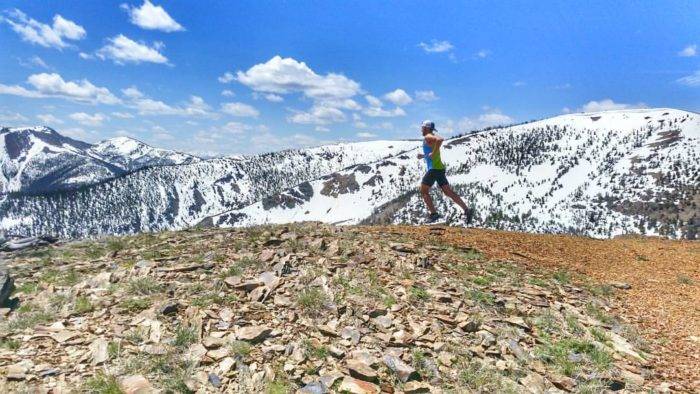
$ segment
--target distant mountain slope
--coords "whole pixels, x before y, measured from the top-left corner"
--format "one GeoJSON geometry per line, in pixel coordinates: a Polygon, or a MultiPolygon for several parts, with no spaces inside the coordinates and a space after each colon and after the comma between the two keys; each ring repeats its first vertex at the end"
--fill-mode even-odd
{"type": "Polygon", "coordinates": [[[19,191],[38,192],[69,187],[91,181],[112,177],[123,173],[122,169],[97,157],[93,157],[85,153],[92,145],[62,136],[52,129],[45,127],[35,127],[31,128],[0,128],[0,194],[19,191]]]}
{"type": "Polygon", "coordinates": [[[139,141],[126,137],[120,137],[104,141],[94,145],[66,137],[47,127],[15,128],[0,128],[0,195],[11,192],[37,193],[68,189],[109,179],[144,167],[188,163],[201,160],[193,156],[177,152],[154,148],[139,141]]]}
{"type": "Polygon", "coordinates": [[[371,162],[400,153],[415,146],[416,141],[373,141],[371,142],[346,143],[299,150],[291,150],[240,158],[221,158],[174,166],[147,168],[93,185],[72,190],[36,195],[13,195],[0,202],[0,230],[12,234],[52,234],[75,237],[181,228],[198,223],[203,218],[223,211],[240,207],[303,182],[309,181],[358,163],[371,162]]]}
{"type": "MultiPolygon", "coordinates": [[[[631,232],[693,238],[700,227],[700,118],[697,114],[671,109],[643,109],[566,115],[518,126],[496,129],[446,141],[442,153],[453,187],[478,209],[480,226],[526,231],[576,233],[604,237],[631,232]]],[[[295,187],[247,206],[208,218],[206,223],[221,226],[235,226],[313,220],[335,223],[422,223],[427,212],[416,188],[424,171],[424,163],[416,159],[417,150],[373,163],[366,163],[295,187]]],[[[454,222],[461,222],[458,208],[437,195],[439,209],[454,222]]]]}
{"type": "Polygon", "coordinates": [[[187,164],[200,161],[197,157],[183,153],[163,149],[155,148],[140,141],[127,137],[117,137],[100,142],[88,149],[88,153],[118,166],[126,171],[133,171],[145,167],[154,166],[187,164]]]}

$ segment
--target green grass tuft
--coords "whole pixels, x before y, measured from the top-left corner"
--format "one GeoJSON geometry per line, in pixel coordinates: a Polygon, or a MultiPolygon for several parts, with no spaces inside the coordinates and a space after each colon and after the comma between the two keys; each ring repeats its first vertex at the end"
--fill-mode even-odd
{"type": "Polygon", "coordinates": [[[94,376],[86,380],[84,384],[84,391],[91,393],[98,394],[123,394],[123,392],[120,388],[117,380],[115,376],[110,375],[106,375],[100,372],[94,376]]]}
{"type": "Polygon", "coordinates": [[[561,284],[569,284],[571,281],[571,276],[569,272],[564,270],[559,270],[553,274],[553,278],[558,282],[561,284]]]}
{"type": "Polygon", "coordinates": [[[142,277],[140,278],[132,279],[128,284],[128,289],[129,293],[133,294],[142,295],[148,295],[164,291],[164,286],[160,284],[152,278],[148,277],[142,277]]]}
{"type": "Polygon", "coordinates": [[[604,372],[609,370],[612,366],[613,359],[606,351],[597,347],[592,343],[584,340],[576,339],[563,339],[556,342],[546,342],[535,349],[535,354],[542,360],[558,369],[562,373],[568,376],[575,376],[581,371],[587,369],[592,369],[599,372],[604,372]]]}
{"type": "Polygon", "coordinates": [[[320,289],[315,287],[311,287],[303,290],[298,294],[296,302],[302,311],[304,313],[308,315],[316,315],[320,314],[327,300],[327,295],[320,289]]]}
{"type": "Polygon", "coordinates": [[[79,296],[75,298],[74,307],[74,312],[77,314],[82,314],[90,312],[94,309],[88,297],[84,296],[79,296]]]}
{"type": "Polygon", "coordinates": [[[174,340],[173,345],[178,348],[186,348],[190,345],[194,343],[198,340],[197,333],[195,329],[191,327],[185,326],[180,326],[175,329],[175,336],[174,340]]]}
{"type": "Polygon", "coordinates": [[[146,309],[150,308],[152,303],[150,299],[144,298],[138,298],[134,297],[134,298],[125,299],[118,305],[122,308],[129,312],[139,312],[146,309]]]}
{"type": "Polygon", "coordinates": [[[414,301],[425,301],[431,298],[430,297],[430,296],[426,289],[420,286],[413,286],[410,288],[409,295],[410,299],[414,301]]]}
{"type": "Polygon", "coordinates": [[[236,340],[231,342],[229,346],[232,354],[244,359],[251,353],[252,349],[251,344],[245,341],[240,341],[236,340]]]}

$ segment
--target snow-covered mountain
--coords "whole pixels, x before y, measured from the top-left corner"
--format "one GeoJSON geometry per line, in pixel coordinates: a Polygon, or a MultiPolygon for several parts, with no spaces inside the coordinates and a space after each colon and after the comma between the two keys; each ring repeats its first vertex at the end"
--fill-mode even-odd
{"type": "Polygon", "coordinates": [[[214,159],[173,166],[149,167],[90,186],[38,195],[14,194],[0,202],[0,230],[12,234],[51,234],[76,237],[182,228],[198,223],[204,218],[224,211],[241,207],[294,186],[359,163],[373,162],[382,158],[394,156],[415,146],[415,141],[374,141],[370,142],[345,143],[300,150],[290,150],[253,156],[214,159]]]}
{"type": "MultiPolygon", "coordinates": [[[[452,185],[479,213],[478,226],[540,232],[574,233],[605,237],[626,233],[642,233],[694,238],[700,223],[700,118],[698,114],[669,109],[641,109],[565,115],[526,124],[476,133],[446,141],[442,153],[452,185]]],[[[220,226],[235,226],[313,220],[336,223],[423,223],[427,212],[416,187],[424,171],[423,162],[416,158],[417,148],[412,151],[372,163],[365,163],[297,186],[244,207],[208,218],[205,222],[220,226]]],[[[436,192],[438,208],[449,218],[460,223],[459,209],[436,192]]]]}
{"type": "MultiPolygon", "coordinates": [[[[630,232],[694,238],[700,223],[700,114],[670,109],[640,109],[564,115],[531,123],[477,132],[445,141],[442,152],[452,186],[478,210],[477,226],[528,231],[584,234],[602,238],[630,232]]],[[[421,141],[373,141],[285,151],[247,157],[214,159],[179,165],[146,168],[89,186],[39,195],[12,194],[0,203],[0,230],[12,234],[51,234],[76,237],[182,228],[196,224],[234,226],[313,220],[336,223],[423,223],[426,211],[416,188],[424,171],[424,162],[416,158],[421,141]]],[[[436,204],[444,215],[459,224],[458,208],[435,192],[436,204]]]]}
{"type": "Polygon", "coordinates": [[[69,189],[106,180],[145,167],[161,165],[172,165],[199,161],[196,157],[176,152],[151,147],[139,141],[124,136],[104,141],[94,145],[68,138],[47,127],[14,128],[2,127],[0,131],[0,195],[11,192],[37,193],[69,189]]]}
{"type": "Polygon", "coordinates": [[[187,164],[200,161],[197,157],[184,153],[168,150],[153,147],[135,139],[127,137],[117,137],[100,142],[92,147],[87,151],[92,156],[108,162],[130,172],[141,168],[153,166],[172,165],[187,164]]]}

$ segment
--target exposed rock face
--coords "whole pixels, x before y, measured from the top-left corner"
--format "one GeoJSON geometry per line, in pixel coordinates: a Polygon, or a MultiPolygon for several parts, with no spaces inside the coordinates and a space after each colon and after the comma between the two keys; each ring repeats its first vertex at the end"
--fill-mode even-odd
{"type": "Polygon", "coordinates": [[[261,201],[265,210],[277,207],[292,208],[305,201],[309,201],[314,194],[314,192],[309,182],[305,182],[285,193],[276,194],[271,196],[266,197],[261,201]]]}
{"type": "Polygon", "coordinates": [[[648,389],[650,373],[647,355],[626,338],[621,322],[609,323],[615,318],[604,313],[608,302],[573,284],[555,279],[550,273],[487,257],[478,251],[478,245],[460,248],[441,243],[439,234],[409,240],[390,230],[372,233],[361,227],[337,227],[311,223],[302,225],[269,227],[243,230],[205,229],[142,235],[91,242],[69,243],[9,256],[8,266],[17,274],[19,307],[0,320],[0,358],[4,364],[3,386],[9,393],[26,387],[58,391],[70,388],[117,387],[128,394],[179,389],[200,392],[258,392],[263,390],[306,393],[347,392],[357,393],[402,392],[552,392],[624,385],[626,390],[648,389]]]}
{"type": "Polygon", "coordinates": [[[334,197],[338,197],[338,195],[350,193],[359,190],[359,185],[356,180],[354,173],[343,175],[335,173],[330,175],[328,180],[324,182],[323,187],[320,192],[322,195],[334,197]]]}

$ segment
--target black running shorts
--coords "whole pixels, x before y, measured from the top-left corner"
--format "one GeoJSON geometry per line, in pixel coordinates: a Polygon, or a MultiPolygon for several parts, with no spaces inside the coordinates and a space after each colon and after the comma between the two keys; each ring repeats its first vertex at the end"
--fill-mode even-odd
{"type": "Polygon", "coordinates": [[[431,187],[436,183],[441,187],[449,184],[445,174],[445,170],[431,169],[425,173],[421,183],[430,187],[431,187]]]}

